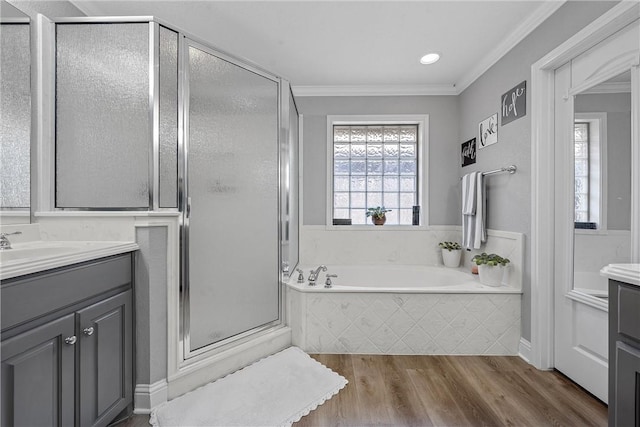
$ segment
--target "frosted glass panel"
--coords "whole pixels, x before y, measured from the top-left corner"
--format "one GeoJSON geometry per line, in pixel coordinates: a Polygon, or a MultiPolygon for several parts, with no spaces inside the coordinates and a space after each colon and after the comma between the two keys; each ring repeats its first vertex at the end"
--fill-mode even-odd
{"type": "Polygon", "coordinates": [[[177,156],[178,100],[178,66],[177,62],[178,38],[177,33],[160,26],[159,66],[160,80],[159,108],[160,130],[159,173],[160,177],[159,200],[159,206],[165,208],[177,207],[177,164],[178,160],[177,156]]]}
{"type": "Polygon", "coordinates": [[[149,208],[149,160],[151,140],[149,110],[149,24],[57,24],[56,32],[56,206],[77,208],[149,208]]]}
{"type": "Polygon", "coordinates": [[[190,46],[189,51],[189,100],[188,195],[191,199],[191,214],[189,220],[189,269],[190,349],[194,350],[277,320],[279,316],[278,195],[279,190],[278,163],[278,84],[272,81],[190,46]]]}
{"type": "Polygon", "coordinates": [[[0,182],[0,208],[29,208],[30,182],[30,101],[30,65],[29,24],[2,24],[0,31],[0,182]]]}

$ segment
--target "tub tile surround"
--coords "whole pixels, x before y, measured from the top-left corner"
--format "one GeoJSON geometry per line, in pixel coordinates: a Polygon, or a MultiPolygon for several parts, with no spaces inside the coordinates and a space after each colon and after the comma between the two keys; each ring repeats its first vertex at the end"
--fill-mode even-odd
{"type": "MultiPolygon", "coordinates": [[[[287,286],[287,305],[293,343],[308,352],[330,353],[420,355],[429,354],[456,354],[517,355],[521,334],[521,293],[470,293],[458,294],[428,293],[350,292],[330,293],[319,287],[318,292],[300,291],[287,286]]],[[[300,265],[344,264],[428,265],[443,266],[438,241],[460,241],[461,235],[460,227],[446,226],[414,230],[393,230],[389,227],[382,230],[338,230],[321,226],[302,226],[300,236],[300,265]]],[[[522,288],[523,234],[489,230],[487,242],[481,249],[463,253],[463,265],[470,270],[472,256],[481,252],[494,252],[511,259],[507,283],[517,291],[522,288]]]]}
{"type": "Polygon", "coordinates": [[[293,343],[308,352],[323,353],[388,354],[411,355],[434,354],[472,354],[517,355],[520,338],[520,294],[435,294],[343,293],[339,294],[323,293],[303,293],[292,289],[289,292],[291,315],[298,320],[293,328],[293,343]]]}
{"type": "MultiPolygon", "coordinates": [[[[300,233],[300,265],[372,265],[387,265],[391,264],[410,265],[443,266],[441,251],[437,243],[444,241],[461,241],[461,226],[433,226],[426,228],[420,227],[395,230],[390,226],[383,226],[373,231],[370,226],[365,229],[349,229],[341,230],[335,227],[315,226],[302,226],[300,233]]],[[[482,252],[496,253],[511,260],[507,270],[506,283],[517,289],[522,289],[524,254],[524,235],[520,233],[492,230],[487,230],[488,238],[482,249],[462,252],[462,263],[470,272],[472,256],[482,252]]]]}

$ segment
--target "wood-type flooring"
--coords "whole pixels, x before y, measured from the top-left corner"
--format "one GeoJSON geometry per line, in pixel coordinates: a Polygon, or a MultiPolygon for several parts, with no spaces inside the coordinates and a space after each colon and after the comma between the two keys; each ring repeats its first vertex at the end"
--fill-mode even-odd
{"type": "MultiPolygon", "coordinates": [[[[336,395],[294,425],[298,427],[313,426],[555,426],[607,426],[607,406],[558,372],[537,370],[518,357],[490,356],[409,356],[341,355],[311,355],[316,359],[348,380],[349,384],[336,395]]],[[[135,427],[148,426],[148,416],[134,416],[117,427],[135,427]]]]}

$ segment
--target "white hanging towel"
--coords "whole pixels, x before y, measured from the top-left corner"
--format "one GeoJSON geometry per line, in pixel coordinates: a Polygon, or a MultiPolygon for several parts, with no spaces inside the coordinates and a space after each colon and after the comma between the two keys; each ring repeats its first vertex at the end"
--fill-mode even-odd
{"type": "Polygon", "coordinates": [[[462,246],[467,249],[479,249],[482,243],[486,241],[486,232],[484,220],[485,212],[485,197],[484,184],[482,172],[472,172],[463,176],[462,183],[462,246]]]}

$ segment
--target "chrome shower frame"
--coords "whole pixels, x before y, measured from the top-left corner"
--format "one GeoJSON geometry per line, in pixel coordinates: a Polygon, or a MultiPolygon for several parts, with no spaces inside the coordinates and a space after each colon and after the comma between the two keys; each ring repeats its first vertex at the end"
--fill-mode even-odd
{"type": "MultiPolygon", "coordinates": [[[[38,196],[38,210],[48,211],[110,212],[133,213],[147,212],[178,216],[180,249],[180,277],[178,303],[177,309],[169,308],[169,312],[179,312],[178,331],[169,331],[168,337],[178,336],[178,354],[169,357],[170,363],[175,356],[178,368],[186,367],[212,355],[284,326],[284,297],[281,281],[282,276],[283,207],[283,197],[289,198],[290,186],[282,180],[288,175],[288,171],[283,172],[283,162],[282,145],[289,143],[284,137],[288,131],[288,97],[284,103],[283,93],[285,88],[289,97],[290,89],[288,81],[245,59],[215,48],[206,42],[174,25],[152,16],[108,16],[104,17],[82,17],[46,19],[51,24],[41,35],[44,54],[55,61],[55,27],[59,24],[149,24],[149,101],[150,135],[149,178],[148,182],[149,206],[132,208],[55,208],[55,151],[47,147],[45,153],[39,153],[40,163],[44,169],[44,176],[38,176],[39,182],[50,182],[38,196]],[[188,269],[189,249],[189,206],[188,183],[189,124],[188,49],[190,45],[275,82],[278,89],[278,174],[279,183],[277,224],[278,246],[278,277],[271,278],[278,283],[278,319],[215,343],[194,350],[190,349],[189,273],[188,269]],[[178,110],[177,125],[177,207],[164,208],[160,206],[160,172],[159,168],[160,130],[159,104],[160,92],[159,35],[161,26],[177,33],[178,40],[177,65],[177,106],[178,110]],[[286,103],[287,120],[283,110],[286,103]]],[[[42,132],[55,138],[54,125],[45,123],[42,132]]],[[[45,84],[55,90],[55,66],[51,78],[45,84]]],[[[54,109],[47,113],[55,121],[54,109]]],[[[173,345],[169,342],[170,352],[173,345]]]]}

